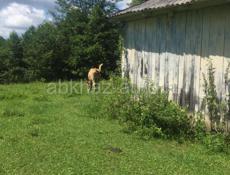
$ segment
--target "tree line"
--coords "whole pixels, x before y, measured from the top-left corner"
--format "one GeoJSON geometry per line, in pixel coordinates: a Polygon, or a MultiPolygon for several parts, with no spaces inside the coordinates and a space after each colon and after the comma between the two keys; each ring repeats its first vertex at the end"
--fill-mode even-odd
{"type": "Polygon", "coordinates": [[[119,24],[113,21],[109,16],[117,10],[113,2],[102,0],[57,0],[57,6],[55,12],[52,12],[53,20],[52,22],[45,22],[37,27],[31,26],[23,35],[19,36],[16,32],[12,32],[7,40],[0,36],[0,83],[12,83],[38,81],[55,81],[61,79],[67,80],[74,79],[80,79],[85,78],[89,69],[101,63],[103,63],[105,67],[103,74],[106,78],[112,72],[116,71],[119,67],[120,53],[120,47],[119,24]]]}

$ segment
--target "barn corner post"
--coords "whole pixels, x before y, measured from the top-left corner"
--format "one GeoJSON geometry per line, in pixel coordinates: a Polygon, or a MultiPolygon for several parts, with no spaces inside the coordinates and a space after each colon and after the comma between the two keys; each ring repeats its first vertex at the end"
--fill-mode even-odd
{"type": "MultiPolygon", "coordinates": [[[[181,105],[188,107],[191,112],[197,112],[202,111],[202,102],[205,96],[204,89],[204,82],[203,75],[207,76],[208,70],[207,61],[211,58],[215,71],[214,76],[217,95],[219,99],[226,99],[229,91],[226,87],[224,75],[230,59],[230,1],[226,0],[199,0],[195,1],[191,0],[179,0],[169,1],[165,0],[159,1],[153,0],[149,0],[139,5],[129,8],[116,14],[117,18],[125,22],[126,25],[124,34],[124,49],[122,59],[123,75],[127,75],[131,82],[139,87],[145,86],[145,79],[152,81],[156,86],[168,91],[170,91],[170,97],[181,105]]],[[[210,119],[206,114],[205,119],[208,123],[210,119]]],[[[229,128],[230,122],[226,122],[226,127],[229,128]]]]}
{"type": "Polygon", "coordinates": [[[126,24],[123,22],[121,22],[122,26],[121,24],[120,40],[120,53],[121,53],[120,57],[121,55],[120,59],[121,58],[120,62],[121,62],[120,68],[121,70],[121,74],[122,78],[129,78],[128,75],[128,51],[126,47],[126,38],[127,24],[126,24]]]}

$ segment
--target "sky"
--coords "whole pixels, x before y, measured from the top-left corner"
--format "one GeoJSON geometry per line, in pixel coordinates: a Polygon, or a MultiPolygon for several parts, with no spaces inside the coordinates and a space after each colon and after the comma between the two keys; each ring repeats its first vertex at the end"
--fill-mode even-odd
{"type": "MultiPolygon", "coordinates": [[[[21,34],[25,32],[31,25],[37,26],[43,22],[45,20],[52,20],[49,14],[50,9],[52,11],[55,7],[55,1],[57,0],[0,0],[0,36],[6,38],[9,36],[10,32],[15,31],[19,34],[21,34]]],[[[128,7],[127,3],[128,4],[131,0],[121,0],[116,4],[119,9],[124,9],[128,7]]]]}

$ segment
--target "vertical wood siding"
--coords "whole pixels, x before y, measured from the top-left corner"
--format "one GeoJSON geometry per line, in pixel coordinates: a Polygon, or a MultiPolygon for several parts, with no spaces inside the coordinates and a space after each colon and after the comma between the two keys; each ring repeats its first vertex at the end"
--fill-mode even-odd
{"type": "Polygon", "coordinates": [[[216,86],[219,98],[225,98],[228,91],[225,81],[225,73],[230,60],[230,5],[224,6],[212,7],[199,10],[193,10],[171,14],[167,14],[146,19],[128,22],[124,38],[124,53],[122,58],[123,74],[129,77],[132,83],[140,87],[145,87],[146,81],[151,80],[156,86],[169,91],[170,98],[176,101],[180,104],[188,107],[192,111],[199,111],[204,95],[203,84],[204,86],[203,74],[207,75],[207,62],[208,58],[212,59],[214,67],[216,68],[215,79],[216,86]]]}

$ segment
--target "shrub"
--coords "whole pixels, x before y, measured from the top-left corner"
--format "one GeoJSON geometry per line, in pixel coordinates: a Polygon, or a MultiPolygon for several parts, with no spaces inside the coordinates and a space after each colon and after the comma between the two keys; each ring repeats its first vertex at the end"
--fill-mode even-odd
{"type": "Polygon", "coordinates": [[[145,127],[145,126],[143,127],[139,130],[137,130],[138,135],[140,135],[142,139],[143,137],[144,139],[157,138],[164,138],[167,136],[163,133],[162,129],[155,125],[153,125],[149,127],[145,127]]]}
{"type": "Polygon", "coordinates": [[[229,153],[230,147],[230,134],[229,133],[225,135],[224,139],[226,148],[229,153]]]}
{"type": "Polygon", "coordinates": [[[188,137],[189,134],[193,134],[195,133],[192,129],[190,119],[188,118],[186,110],[182,108],[174,102],[168,100],[168,94],[160,90],[150,87],[140,90],[134,88],[132,89],[130,85],[127,81],[123,81],[119,79],[113,78],[110,82],[113,88],[111,89],[109,93],[105,95],[101,94],[97,94],[97,100],[99,97],[103,104],[100,104],[102,113],[101,115],[114,119],[118,119],[125,127],[125,132],[138,132],[141,136],[158,137],[167,137],[171,138],[188,137]]]}
{"type": "Polygon", "coordinates": [[[204,139],[206,137],[207,133],[205,123],[205,121],[200,118],[198,118],[193,125],[193,128],[191,129],[192,133],[191,132],[190,136],[193,140],[200,141],[204,139]]]}
{"type": "Polygon", "coordinates": [[[206,145],[209,150],[213,152],[223,152],[228,153],[230,149],[230,134],[223,134],[222,132],[214,133],[208,133],[206,129],[205,123],[201,114],[199,113],[195,121],[193,116],[189,117],[187,111],[174,102],[168,100],[168,94],[160,90],[149,87],[139,90],[131,86],[127,80],[123,80],[119,78],[113,77],[110,81],[102,82],[98,91],[89,95],[93,98],[87,108],[89,111],[91,117],[101,117],[118,120],[123,127],[123,131],[127,133],[135,133],[143,139],[158,138],[170,138],[175,139],[182,144],[184,140],[197,141],[206,145]]]}
{"type": "Polygon", "coordinates": [[[221,133],[217,133],[215,134],[211,134],[207,135],[204,139],[204,143],[209,150],[213,152],[224,153],[229,153],[230,139],[230,135],[228,134],[224,135],[226,134],[221,133]]]}
{"type": "Polygon", "coordinates": [[[219,100],[217,94],[215,82],[215,68],[214,68],[211,60],[209,60],[208,67],[208,73],[207,78],[203,73],[204,85],[204,89],[205,97],[203,103],[207,106],[209,117],[210,115],[211,123],[211,130],[213,131],[217,131],[215,124],[217,124],[219,128],[220,117],[220,113],[219,108],[220,110],[219,104],[219,100]]]}
{"type": "Polygon", "coordinates": [[[23,117],[25,115],[24,112],[23,112],[20,110],[13,108],[5,108],[3,112],[2,111],[2,116],[5,117],[23,117]]]}

